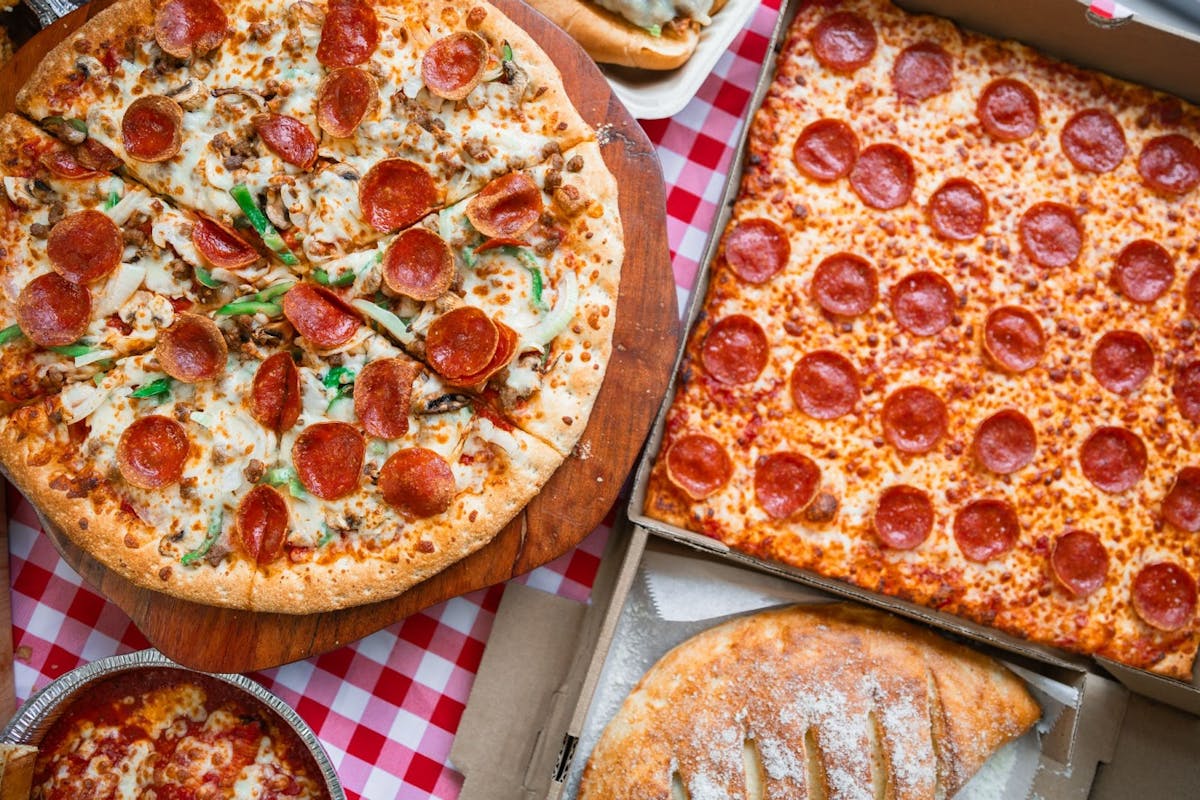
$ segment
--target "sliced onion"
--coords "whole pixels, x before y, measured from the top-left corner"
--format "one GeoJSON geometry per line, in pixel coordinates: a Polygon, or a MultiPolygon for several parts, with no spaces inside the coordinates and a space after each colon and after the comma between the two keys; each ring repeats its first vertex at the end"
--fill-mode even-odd
{"type": "Polygon", "coordinates": [[[77,368],[108,359],[114,358],[118,355],[115,350],[107,349],[100,349],[78,356],[74,358],[74,364],[77,368]]]}
{"type": "MultiPolygon", "coordinates": [[[[120,198],[116,205],[104,211],[116,225],[121,226],[125,225],[142,203],[152,198],[148,193],[140,189],[133,189],[120,198]]],[[[121,184],[122,190],[125,185],[121,184]]]]}
{"type": "Polygon", "coordinates": [[[512,434],[497,427],[491,421],[484,417],[477,417],[476,433],[482,440],[503,450],[511,457],[517,457],[520,453],[520,445],[512,434]]]}
{"type": "Polygon", "coordinates": [[[74,423],[87,417],[99,408],[109,396],[109,391],[86,382],[81,382],[68,385],[60,393],[60,402],[68,424],[74,423]]]}
{"type": "Polygon", "coordinates": [[[522,336],[526,340],[540,346],[544,346],[562,332],[574,317],[579,301],[578,281],[573,271],[568,270],[563,273],[557,287],[557,296],[554,306],[544,318],[532,327],[523,331],[522,336]]]}
{"type": "Polygon", "coordinates": [[[215,426],[216,422],[215,418],[211,413],[202,411],[193,411],[189,416],[190,420],[210,430],[215,426]]]}
{"type": "Polygon", "coordinates": [[[351,301],[351,305],[366,316],[380,325],[394,338],[404,344],[414,344],[415,336],[395,314],[367,300],[359,298],[351,301]]]}
{"type": "Polygon", "coordinates": [[[122,263],[119,267],[117,272],[107,281],[104,294],[96,305],[94,316],[98,318],[104,318],[116,313],[142,284],[146,275],[146,268],[138,265],[122,263]]]}

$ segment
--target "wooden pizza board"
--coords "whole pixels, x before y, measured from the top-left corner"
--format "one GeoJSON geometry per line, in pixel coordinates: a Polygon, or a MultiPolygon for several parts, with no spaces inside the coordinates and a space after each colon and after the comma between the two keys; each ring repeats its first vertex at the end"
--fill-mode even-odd
{"type": "MultiPolygon", "coordinates": [[[[616,98],[593,62],[570,37],[520,0],[493,0],[493,4],[527,30],[558,65],[568,92],[584,119],[600,131],[603,157],[618,183],[627,257],[622,272],[612,356],[605,381],[582,440],[584,457],[570,457],[529,505],[482,550],[392,600],[333,612],[302,616],[246,612],[199,605],[137,587],[102,566],[59,533],[47,529],[66,561],[97,589],[125,611],[156,648],[182,664],[202,670],[240,672],[262,669],[332,650],[444,600],[509,579],[548,562],[575,546],[602,521],[614,502],[644,440],[666,387],[680,331],[665,225],[664,181],[654,149],[642,130],[616,98]]],[[[44,54],[113,0],[97,0],[51,25],[32,39],[0,71],[0,113],[12,110],[15,96],[44,54]]]]}

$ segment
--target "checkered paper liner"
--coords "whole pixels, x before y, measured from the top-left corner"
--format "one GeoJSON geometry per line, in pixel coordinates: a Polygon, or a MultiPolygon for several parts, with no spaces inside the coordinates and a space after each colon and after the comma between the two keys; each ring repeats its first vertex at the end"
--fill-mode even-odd
{"type": "MultiPolygon", "coordinates": [[[[503,592],[501,585],[447,601],[331,653],[251,675],[297,710],[322,740],[351,799],[382,800],[389,798],[454,800],[462,780],[447,758],[503,592]]],[[[643,127],[656,146],[665,177],[669,240],[680,309],[685,308],[737,139],[778,12],[779,0],[766,0],[720,60],[694,100],[674,118],[646,122],[643,127]]],[[[19,702],[72,668],[104,657],[145,648],[150,645],[121,610],[92,591],[62,559],[44,534],[28,501],[9,486],[10,535],[16,688],[19,702]]],[[[538,589],[586,602],[610,531],[610,518],[573,551],[517,580],[538,589]]]]}

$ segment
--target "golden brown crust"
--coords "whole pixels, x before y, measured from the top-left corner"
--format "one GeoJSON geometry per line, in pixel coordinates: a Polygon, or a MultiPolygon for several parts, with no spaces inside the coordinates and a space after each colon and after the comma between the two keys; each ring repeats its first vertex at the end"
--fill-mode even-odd
{"type": "Polygon", "coordinates": [[[28,81],[17,94],[16,103],[18,109],[36,119],[63,113],[69,109],[79,107],[80,97],[64,90],[78,74],[77,62],[81,55],[98,55],[111,48],[123,49],[129,40],[149,37],[154,18],[153,8],[150,0],[119,0],[115,4],[102,11],[52,49],[41,61],[28,81]]]}
{"type": "Polygon", "coordinates": [[[889,615],[847,604],[777,608],[713,627],[671,650],[641,679],[603,733],[587,762],[580,794],[581,800],[672,797],[672,783],[680,784],[693,796],[757,796],[805,799],[811,786],[819,785],[821,797],[855,796],[864,792],[900,799],[952,796],[993,752],[1031,727],[1041,712],[1019,679],[994,660],[889,615]]]}
{"type": "Polygon", "coordinates": [[[57,401],[49,399],[23,406],[0,422],[0,453],[4,453],[3,466],[9,480],[34,503],[44,521],[105,566],[136,585],[198,603],[243,608],[248,605],[252,573],[245,561],[224,561],[218,568],[186,568],[159,553],[160,534],[124,507],[123,499],[109,482],[84,461],[66,426],[55,420],[57,401]]]}
{"type": "Polygon", "coordinates": [[[563,172],[561,192],[567,192],[571,201],[556,193],[547,200],[552,212],[558,215],[560,226],[567,232],[558,250],[565,254],[561,264],[577,276],[579,300],[574,318],[553,341],[548,370],[540,379],[541,388],[528,398],[504,409],[514,423],[565,455],[569,455],[584,432],[610,360],[617,313],[621,271],[625,255],[616,181],[604,163],[598,144],[589,141],[563,153],[564,162],[578,164],[578,172],[563,172]],[[571,203],[579,204],[568,213],[564,209],[571,203]]]}
{"type": "Polygon", "coordinates": [[[391,598],[463,559],[491,541],[541,489],[562,462],[562,457],[530,436],[515,430],[512,434],[520,444],[520,456],[510,457],[498,455],[483,487],[460,492],[448,512],[429,519],[405,522],[396,511],[386,510],[392,525],[402,526],[400,534],[380,548],[370,548],[364,543],[331,556],[298,563],[283,560],[259,569],[249,601],[254,610],[293,613],[298,609],[323,610],[359,605],[391,598]]]}

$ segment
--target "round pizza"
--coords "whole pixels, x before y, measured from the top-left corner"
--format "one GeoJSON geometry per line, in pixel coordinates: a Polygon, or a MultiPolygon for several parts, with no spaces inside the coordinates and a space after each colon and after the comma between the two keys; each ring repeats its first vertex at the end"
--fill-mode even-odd
{"type": "Polygon", "coordinates": [[[1195,232],[1200,221],[1200,110],[1175,98],[1049,59],[1021,45],[962,31],[947,20],[908,14],[884,0],[811,3],[798,13],[750,135],[741,189],[718,247],[703,311],[692,332],[645,503],[649,517],[703,533],[740,550],[962,616],[1042,644],[1105,657],[1177,677],[1190,676],[1200,640],[1200,554],[1195,545],[1200,526],[1200,361],[1196,356],[1200,285],[1195,232]]]}
{"type": "Polygon", "coordinates": [[[508,523],[571,454],[587,423],[610,356],[623,247],[615,181],[605,166],[594,132],[575,111],[552,62],[523,30],[486,2],[308,0],[119,0],[46,55],[17,99],[21,113],[0,118],[0,413],[0,460],[11,479],[58,529],[102,563],[139,585],[202,603],[281,613],[328,610],[392,597],[480,548],[508,523]]]}

